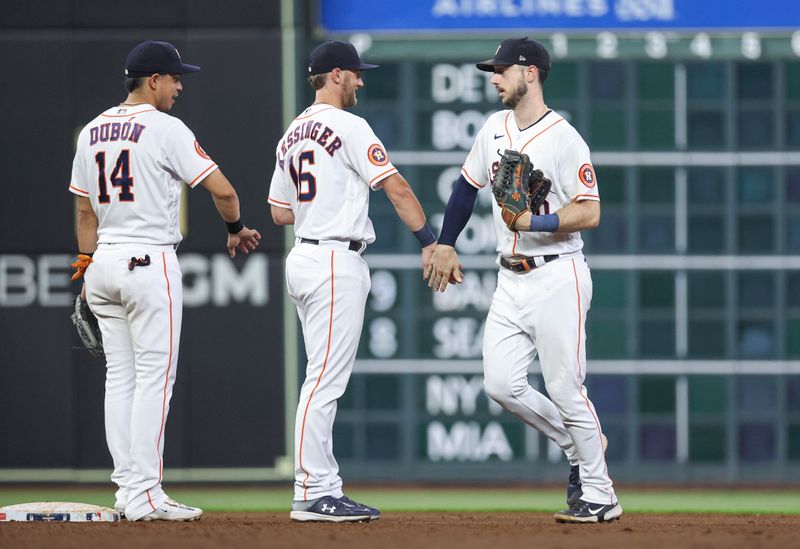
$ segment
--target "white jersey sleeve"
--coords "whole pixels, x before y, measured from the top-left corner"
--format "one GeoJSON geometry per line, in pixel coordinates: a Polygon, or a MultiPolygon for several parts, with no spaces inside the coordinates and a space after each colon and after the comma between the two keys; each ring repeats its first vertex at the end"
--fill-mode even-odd
{"type": "Polygon", "coordinates": [[[165,135],[163,147],[165,164],[178,178],[193,188],[214,170],[218,166],[201,147],[191,130],[181,120],[175,119],[174,125],[165,135]]]}
{"type": "Polygon", "coordinates": [[[373,190],[380,189],[382,180],[398,171],[391,163],[385,148],[370,126],[364,119],[359,118],[344,140],[344,148],[353,169],[373,190]]]}
{"type": "Polygon", "coordinates": [[[296,195],[295,189],[288,185],[279,161],[276,160],[275,168],[272,177],[269,189],[268,200],[268,204],[278,207],[288,209],[292,209],[292,200],[296,195]]]}
{"type": "Polygon", "coordinates": [[[70,192],[81,197],[89,197],[89,182],[87,179],[89,173],[85,165],[85,154],[81,154],[85,147],[81,146],[86,140],[86,132],[82,131],[79,135],[76,151],[73,162],[71,178],[69,188],[70,192]]]}
{"type": "Polygon", "coordinates": [[[461,172],[469,184],[479,189],[485,187],[490,181],[491,174],[488,168],[491,165],[486,156],[487,149],[486,138],[491,132],[489,128],[492,124],[493,117],[490,117],[481,129],[476,137],[474,144],[462,167],[461,172]]]}
{"type": "Polygon", "coordinates": [[[600,200],[596,176],[590,157],[589,148],[582,138],[578,138],[565,148],[559,159],[558,174],[565,192],[570,199],[580,201],[591,200],[596,201],[600,200]]]}

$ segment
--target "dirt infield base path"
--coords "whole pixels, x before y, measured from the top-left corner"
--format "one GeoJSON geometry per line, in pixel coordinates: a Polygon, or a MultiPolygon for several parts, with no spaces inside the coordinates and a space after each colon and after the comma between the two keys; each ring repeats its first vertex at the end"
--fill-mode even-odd
{"type": "Polygon", "coordinates": [[[391,513],[371,523],[330,524],[289,522],[288,513],[207,513],[199,523],[153,523],[0,523],[0,548],[84,549],[90,547],[111,547],[115,549],[192,548],[236,549],[249,547],[276,548],[358,549],[363,548],[390,549],[398,548],[453,549],[529,547],[600,548],[611,547],[615,549],[668,547],[672,549],[694,547],[758,548],[797,547],[800,539],[800,516],[663,515],[627,514],[615,523],[598,525],[557,525],[548,513],[391,513]]]}

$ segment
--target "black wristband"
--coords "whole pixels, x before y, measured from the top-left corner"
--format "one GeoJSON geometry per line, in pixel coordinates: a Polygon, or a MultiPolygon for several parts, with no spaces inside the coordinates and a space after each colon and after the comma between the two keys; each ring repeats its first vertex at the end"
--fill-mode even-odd
{"type": "Polygon", "coordinates": [[[234,222],[226,222],[227,228],[229,234],[237,234],[242,231],[244,227],[240,219],[234,222]]]}
{"type": "Polygon", "coordinates": [[[427,221],[424,226],[420,230],[412,232],[418,240],[422,248],[424,248],[436,242],[437,239],[427,221]]]}
{"type": "Polygon", "coordinates": [[[85,255],[91,257],[93,257],[93,253],[95,252],[78,252],[79,255],[85,255]]]}

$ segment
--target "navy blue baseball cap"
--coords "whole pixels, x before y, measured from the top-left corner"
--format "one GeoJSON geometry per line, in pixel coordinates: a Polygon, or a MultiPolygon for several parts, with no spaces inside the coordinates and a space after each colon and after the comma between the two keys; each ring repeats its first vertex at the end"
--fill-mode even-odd
{"type": "Polygon", "coordinates": [[[369,64],[362,62],[354,45],[348,42],[329,40],[318,45],[311,51],[308,68],[307,69],[308,75],[313,75],[331,72],[334,68],[338,68],[348,70],[362,70],[378,68],[380,65],[369,64]]]}
{"type": "Polygon", "coordinates": [[[486,60],[476,64],[477,68],[482,71],[493,72],[495,66],[507,66],[516,65],[529,66],[533,65],[542,70],[549,71],[551,67],[550,56],[544,46],[540,43],[527,37],[521,38],[513,38],[502,41],[495,54],[494,58],[486,60]]]}
{"type": "Polygon", "coordinates": [[[125,67],[125,74],[129,77],[136,77],[149,76],[153,74],[181,74],[199,71],[201,67],[182,63],[178,50],[171,43],[149,40],[139,44],[131,50],[127,57],[125,67]]]}

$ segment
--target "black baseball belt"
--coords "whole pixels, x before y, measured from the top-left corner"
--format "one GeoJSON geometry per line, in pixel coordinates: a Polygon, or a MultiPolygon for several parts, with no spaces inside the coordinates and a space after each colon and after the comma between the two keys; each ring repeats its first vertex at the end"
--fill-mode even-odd
{"type": "MultiPolygon", "coordinates": [[[[360,241],[354,240],[350,240],[348,245],[349,250],[361,253],[366,249],[366,243],[360,241]]],[[[318,245],[320,244],[320,240],[314,239],[301,238],[300,241],[307,244],[318,245]]]]}
{"type": "Polygon", "coordinates": [[[516,273],[521,273],[528,272],[546,264],[559,258],[558,254],[553,255],[540,256],[544,262],[536,266],[535,257],[515,257],[511,259],[500,257],[500,265],[503,267],[516,273]]]}

